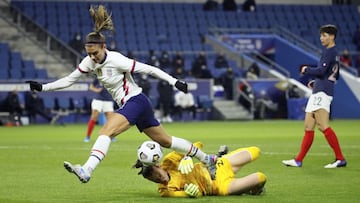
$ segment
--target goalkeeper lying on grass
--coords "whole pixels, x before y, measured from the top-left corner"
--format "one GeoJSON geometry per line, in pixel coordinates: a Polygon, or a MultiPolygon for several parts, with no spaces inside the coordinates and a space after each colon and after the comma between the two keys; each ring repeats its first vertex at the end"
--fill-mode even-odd
{"type": "MultiPolygon", "coordinates": [[[[158,191],[162,197],[191,197],[223,195],[240,195],[244,194],[257,195],[261,194],[264,190],[264,186],[266,182],[266,176],[260,172],[253,173],[244,177],[239,178],[235,178],[235,173],[239,171],[244,165],[258,158],[261,150],[257,147],[240,148],[227,154],[227,147],[221,146],[219,151],[219,155],[223,155],[220,152],[225,152],[225,154],[217,159],[215,177],[212,179],[208,168],[202,163],[196,163],[190,168],[190,172],[186,174],[180,171],[179,166],[180,162],[184,160],[182,154],[174,151],[166,155],[160,165],[154,165],[150,166],[142,164],[139,159],[133,167],[137,168],[141,168],[141,171],[137,174],[142,174],[143,177],[158,184],[158,191]]],[[[198,142],[193,144],[199,148],[202,148],[202,144],[198,142]]]]}

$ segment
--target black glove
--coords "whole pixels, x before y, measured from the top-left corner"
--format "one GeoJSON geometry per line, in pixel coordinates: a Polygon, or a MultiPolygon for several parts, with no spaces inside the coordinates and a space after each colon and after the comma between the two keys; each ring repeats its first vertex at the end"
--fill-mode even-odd
{"type": "Polygon", "coordinates": [[[35,81],[27,81],[25,82],[30,84],[30,90],[36,90],[40,92],[41,90],[42,92],[42,84],[39,83],[35,81]]]}
{"type": "Polygon", "coordinates": [[[188,93],[188,84],[184,81],[177,80],[175,84],[175,87],[179,90],[185,93],[188,93]]]}

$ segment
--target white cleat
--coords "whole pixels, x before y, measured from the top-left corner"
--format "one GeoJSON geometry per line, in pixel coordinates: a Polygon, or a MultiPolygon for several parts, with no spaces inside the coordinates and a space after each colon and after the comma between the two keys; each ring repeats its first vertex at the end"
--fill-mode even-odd
{"type": "Polygon", "coordinates": [[[297,161],[294,159],[290,159],[292,160],[283,160],[282,163],[287,166],[296,167],[300,167],[302,166],[302,162],[297,161]]]}
{"type": "Polygon", "coordinates": [[[66,170],[70,173],[74,173],[79,179],[82,183],[87,183],[90,179],[90,174],[78,164],[76,165],[72,165],[71,163],[64,161],[64,166],[66,170]]]}
{"type": "Polygon", "coordinates": [[[332,163],[328,164],[323,167],[325,168],[329,168],[327,169],[334,168],[345,167],[347,164],[346,160],[336,160],[332,163]]]}
{"type": "Polygon", "coordinates": [[[84,139],[85,144],[86,143],[90,142],[90,137],[86,136],[84,139]]]}

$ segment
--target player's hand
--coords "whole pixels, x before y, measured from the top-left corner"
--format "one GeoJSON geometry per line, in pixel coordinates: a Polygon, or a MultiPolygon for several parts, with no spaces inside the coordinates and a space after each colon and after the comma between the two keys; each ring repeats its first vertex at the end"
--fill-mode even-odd
{"type": "Polygon", "coordinates": [[[191,197],[197,197],[198,193],[199,193],[199,189],[197,185],[190,183],[191,184],[186,184],[184,185],[184,189],[185,193],[189,195],[191,197]]]}
{"type": "Polygon", "coordinates": [[[304,74],[307,67],[308,66],[301,66],[300,69],[300,73],[303,74],[304,74]]]}
{"type": "Polygon", "coordinates": [[[193,168],[194,167],[192,158],[188,156],[184,156],[182,160],[181,160],[179,164],[178,169],[182,174],[187,174],[191,172],[193,168]]]}
{"type": "Polygon", "coordinates": [[[314,81],[315,80],[312,80],[308,82],[307,87],[311,89],[313,89],[314,81]]]}
{"type": "Polygon", "coordinates": [[[41,90],[42,92],[42,84],[39,83],[35,81],[27,81],[25,82],[30,84],[30,90],[36,90],[40,92],[41,90]]]}
{"type": "Polygon", "coordinates": [[[177,80],[175,84],[175,87],[179,90],[185,93],[188,93],[188,85],[185,81],[177,80]]]}

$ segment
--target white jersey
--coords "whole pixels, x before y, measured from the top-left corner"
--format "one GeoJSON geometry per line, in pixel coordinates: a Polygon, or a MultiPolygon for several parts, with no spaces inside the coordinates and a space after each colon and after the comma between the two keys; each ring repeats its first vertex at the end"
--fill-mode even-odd
{"type": "Polygon", "coordinates": [[[168,82],[172,85],[174,85],[178,79],[174,78],[158,68],[128,58],[117,52],[111,51],[106,51],[105,59],[101,64],[95,63],[88,55],[82,60],[77,69],[67,76],[56,81],[43,85],[42,91],[48,91],[62,89],[70,86],[76,82],[80,77],[82,73],[94,73],[98,79],[112,96],[119,106],[121,106],[133,96],[140,94],[142,90],[135,82],[132,76],[132,73],[139,73],[150,74],[156,78],[164,80],[168,82]]]}

